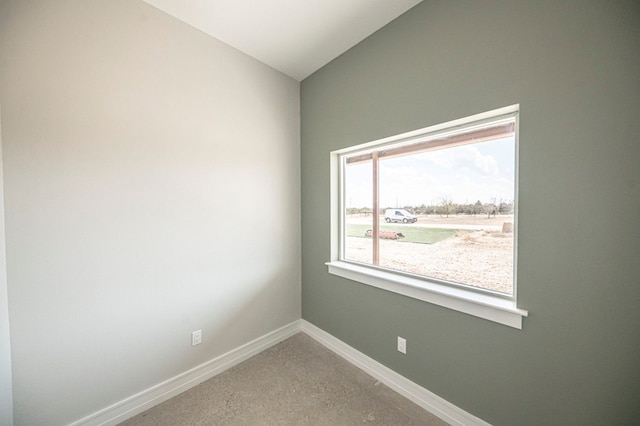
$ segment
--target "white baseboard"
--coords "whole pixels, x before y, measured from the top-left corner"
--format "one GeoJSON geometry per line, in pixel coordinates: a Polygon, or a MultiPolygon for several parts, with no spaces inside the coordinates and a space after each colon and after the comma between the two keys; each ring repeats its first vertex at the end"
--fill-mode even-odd
{"type": "Polygon", "coordinates": [[[490,424],[472,415],[404,377],[355,349],[333,336],[305,320],[302,320],[302,331],[323,345],[392,389],[451,425],[465,426],[469,425],[478,426],[490,426],[490,424]]]}
{"type": "Polygon", "coordinates": [[[299,319],[291,323],[224,354],[163,382],[90,415],[74,422],[70,426],[109,426],[116,425],[195,386],[290,337],[301,331],[301,323],[299,319]]]}
{"type": "Polygon", "coordinates": [[[451,425],[466,426],[490,426],[488,423],[468,413],[388,368],[305,320],[298,320],[276,330],[185,372],[72,423],[68,426],[114,426],[167,400],[219,374],[301,331],[308,335],[321,344],[397,392],[451,425]]]}

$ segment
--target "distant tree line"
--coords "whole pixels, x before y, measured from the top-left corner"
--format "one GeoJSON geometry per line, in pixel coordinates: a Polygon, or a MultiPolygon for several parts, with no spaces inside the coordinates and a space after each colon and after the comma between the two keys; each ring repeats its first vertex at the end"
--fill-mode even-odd
{"type": "MultiPolygon", "coordinates": [[[[372,208],[366,207],[359,208],[355,208],[351,207],[346,209],[346,213],[349,215],[353,215],[357,214],[365,216],[369,216],[372,212],[372,208]]],[[[384,215],[384,210],[381,210],[383,213],[384,215]]]]}
{"type": "MultiPolygon", "coordinates": [[[[408,206],[400,207],[413,214],[418,215],[438,215],[444,217],[448,217],[452,215],[470,215],[474,216],[481,215],[485,215],[489,218],[498,214],[502,215],[513,214],[514,210],[514,205],[513,201],[493,200],[491,202],[483,203],[479,200],[474,203],[455,203],[450,197],[442,197],[437,204],[427,205],[423,204],[419,206],[408,206]]],[[[349,215],[359,214],[365,216],[371,215],[372,209],[368,207],[354,208],[347,208],[346,213],[349,215]]],[[[401,208],[399,207],[385,207],[380,209],[379,215],[383,215],[387,208],[401,208]]]]}

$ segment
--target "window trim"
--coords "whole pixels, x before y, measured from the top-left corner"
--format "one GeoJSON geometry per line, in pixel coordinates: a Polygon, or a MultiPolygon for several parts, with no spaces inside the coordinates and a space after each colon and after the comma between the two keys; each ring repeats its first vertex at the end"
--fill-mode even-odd
{"type": "MultiPolygon", "coordinates": [[[[509,106],[463,118],[363,144],[330,152],[330,230],[331,234],[330,261],[326,263],[330,274],[362,283],[498,323],[518,329],[522,329],[522,318],[528,316],[528,311],[517,307],[517,234],[518,230],[517,221],[518,210],[516,206],[514,219],[516,223],[514,238],[514,282],[512,295],[495,294],[459,286],[448,285],[437,280],[427,279],[369,265],[346,261],[340,259],[341,244],[345,226],[341,215],[343,204],[342,195],[344,188],[341,173],[340,156],[357,151],[378,150],[386,145],[415,142],[419,138],[431,137],[490,122],[515,117],[516,148],[516,171],[518,167],[518,150],[519,104],[509,106]]],[[[515,175],[515,205],[518,206],[518,173],[515,175]]]]}

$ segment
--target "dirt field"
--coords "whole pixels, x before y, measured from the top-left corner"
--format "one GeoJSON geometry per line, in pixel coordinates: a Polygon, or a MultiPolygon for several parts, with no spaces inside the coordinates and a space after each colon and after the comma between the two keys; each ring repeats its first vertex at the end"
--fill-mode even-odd
{"type": "MultiPolygon", "coordinates": [[[[380,252],[381,266],[408,272],[431,276],[435,278],[453,281],[506,293],[512,293],[513,271],[513,233],[501,233],[503,222],[513,222],[513,217],[503,217],[489,219],[485,217],[453,218],[420,218],[417,224],[424,226],[434,225],[439,228],[445,224],[450,227],[470,230],[466,232],[459,232],[452,237],[434,244],[420,244],[389,240],[380,240],[380,252]]],[[[349,237],[346,242],[346,255],[347,259],[365,263],[371,263],[372,255],[372,240],[367,238],[349,237]]]]}

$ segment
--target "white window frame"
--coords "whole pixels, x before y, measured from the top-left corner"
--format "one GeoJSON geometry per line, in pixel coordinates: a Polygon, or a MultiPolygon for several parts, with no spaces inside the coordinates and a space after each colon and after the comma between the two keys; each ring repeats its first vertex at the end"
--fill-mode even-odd
{"type": "Polygon", "coordinates": [[[522,329],[522,318],[528,316],[528,311],[517,307],[517,296],[516,275],[517,259],[518,171],[518,142],[519,104],[506,107],[390,137],[375,141],[339,150],[330,153],[331,199],[331,240],[330,261],[326,263],[329,273],[338,276],[481,318],[518,329],[522,329]],[[342,247],[342,237],[345,226],[342,215],[344,203],[343,197],[344,187],[340,163],[342,156],[359,151],[375,150],[386,145],[415,142],[438,135],[511,117],[515,118],[515,162],[516,170],[515,191],[514,278],[512,295],[508,295],[479,291],[463,286],[450,285],[436,279],[415,276],[398,271],[347,261],[340,258],[342,247]]]}

